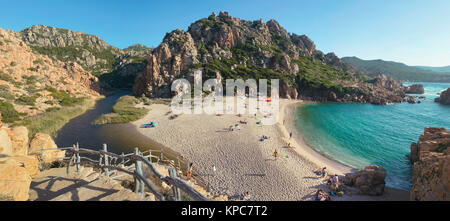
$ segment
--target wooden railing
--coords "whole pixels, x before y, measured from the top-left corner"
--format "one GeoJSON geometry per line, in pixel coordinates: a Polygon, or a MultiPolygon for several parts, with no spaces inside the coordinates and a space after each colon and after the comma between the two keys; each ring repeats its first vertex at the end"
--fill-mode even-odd
{"type": "Polygon", "coordinates": [[[103,144],[103,149],[96,151],[91,149],[81,148],[80,149],[78,143],[72,147],[45,149],[41,149],[39,165],[40,169],[42,169],[42,163],[47,160],[56,160],[69,161],[67,165],[67,173],[70,174],[70,169],[74,164],[78,173],[80,173],[82,160],[91,164],[95,167],[101,168],[106,176],[110,176],[112,171],[119,171],[133,176],[135,180],[135,192],[138,197],[145,198],[145,187],[147,187],[158,199],[162,201],[166,200],[162,194],[158,193],[155,187],[144,177],[142,168],[143,164],[148,167],[153,174],[159,179],[167,184],[172,186],[173,192],[173,196],[170,200],[181,201],[180,189],[188,196],[197,201],[209,201],[209,199],[204,196],[192,187],[177,177],[177,170],[174,168],[177,167],[181,170],[183,163],[187,168],[189,164],[186,162],[182,162],[179,157],[169,156],[171,155],[160,150],[150,150],[142,152],[136,147],[134,153],[125,154],[123,153],[119,155],[111,152],[108,152],[106,144],[103,144]],[[169,176],[165,176],[158,172],[154,166],[152,161],[159,162],[165,160],[165,158],[174,164],[168,168],[169,176]],[[66,150],[66,157],[49,159],[44,159],[44,152],[53,150],[66,150]],[[100,158],[96,160],[88,157],[81,156],[81,154],[96,155],[100,158]],[[134,171],[126,169],[125,165],[134,163],[134,171]],[[170,160],[170,158],[174,159],[174,157],[177,161],[170,160]],[[155,153],[159,153],[156,155],[152,155],[155,153]]]}

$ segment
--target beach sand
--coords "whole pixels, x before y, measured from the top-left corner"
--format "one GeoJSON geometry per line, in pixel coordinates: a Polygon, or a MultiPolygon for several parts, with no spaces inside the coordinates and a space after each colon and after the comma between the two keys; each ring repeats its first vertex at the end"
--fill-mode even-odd
{"type": "MultiPolygon", "coordinates": [[[[316,152],[306,145],[301,136],[295,129],[294,124],[295,120],[294,109],[296,105],[301,105],[303,101],[281,99],[278,123],[270,126],[260,126],[256,124],[257,120],[253,115],[245,114],[241,116],[224,114],[220,116],[204,114],[187,114],[173,115],[170,106],[162,104],[155,104],[145,107],[150,109],[149,113],[143,118],[133,123],[139,132],[153,140],[177,152],[189,161],[194,163],[194,176],[201,177],[213,193],[229,195],[229,199],[238,199],[241,194],[248,191],[252,200],[296,201],[301,200],[314,200],[314,195],[318,188],[326,190],[325,180],[317,176],[313,171],[326,166],[329,173],[343,175],[353,169],[325,157],[316,152]],[[236,131],[228,131],[229,126],[238,124],[240,120],[247,120],[247,124],[239,124],[243,129],[236,131]],[[139,128],[150,121],[156,121],[159,125],[155,128],[139,128]],[[264,141],[258,140],[262,134],[271,138],[264,141]],[[273,154],[276,149],[279,154],[278,159],[274,158],[273,154]],[[290,130],[294,134],[293,139],[288,138],[290,130]],[[212,171],[212,165],[216,166],[216,172],[212,171]],[[286,148],[288,142],[293,148],[286,148]]],[[[386,188],[385,195],[377,197],[358,195],[347,195],[333,198],[337,200],[408,200],[409,194],[405,191],[390,188],[386,188]]],[[[257,118],[263,118],[262,114],[258,114],[257,118]]]]}

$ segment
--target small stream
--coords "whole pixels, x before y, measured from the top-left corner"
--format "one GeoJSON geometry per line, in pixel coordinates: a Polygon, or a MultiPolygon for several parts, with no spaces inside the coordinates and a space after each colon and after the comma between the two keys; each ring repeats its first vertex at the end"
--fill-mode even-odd
{"type": "Polygon", "coordinates": [[[103,144],[107,144],[108,148],[108,151],[119,154],[123,152],[125,153],[129,153],[133,152],[135,147],[138,147],[140,151],[145,151],[150,149],[155,150],[159,150],[163,149],[165,153],[177,154],[160,144],[152,140],[138,132],[134,125],[130,124],[93,125],[92,122],[94,121],[103,114],[111,112],[112,108],[119,98],[122,96],[132,94],[129,92],[122,92],[117,94],[107,97],[98,101],[94,108],[75,118],[69,122],[59,131],[55,140],[58,147],[69,147],[78,142],[80,147],[90,149],[97,150],[101,149],[103,144]]]}

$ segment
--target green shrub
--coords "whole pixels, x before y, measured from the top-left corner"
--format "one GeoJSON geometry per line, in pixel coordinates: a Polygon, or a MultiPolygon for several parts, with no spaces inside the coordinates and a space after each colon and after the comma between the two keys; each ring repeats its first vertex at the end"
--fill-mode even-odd
{"type": "Polygon", "coordinates": [[[77,98],[73,97],[69,94],[68,93],[63,91],[59,91],[54,88],[47,87],[46,90],[52,93],[50,95],[62,106],[72,106],[82,102],[85,98],[77,98]]]}
{"type": "Polygon", "coordinates": [[[8,86],[6,85],[0,85],[0,97],[5,98],[7,100],[13,100],[15,97],[14,96],[10,91],[8,86]]]}
{"type": "Polygon", "coordinates": [[[14,107],[11,103],[7,102],[0,101],[0,112],[2,115],[2,121],[7,123],[11,123],[20,119],[20,115],[19,112],[16,111],[14,107]]]}
{"type": "Polygon", "coordinates": [[[38,64],[43,65],[45,64],[42,58],[40,58],[38,59],[33,61],[34,64],[38,64]]]}
{"type": "Polygon", "coordinates": [[[35,105],[36,99],[40,96],[36,95],[31,96],[23,95],[21,96],[14,101],[18,104],[33,106],[35,105]]]}
{"type": "Polygon", "coordinates": [[[38,80],[37,81],[38,77],[34,75],[30,75],[32,76],[23,76],[22,79],[23,77],[26,81],[26,84],[30,85],[31,84],[35,84],[38,80]]]}
{"type": "Polygon", "coordinates": [[[37,68],[33,67],[28,68],[27,70],[35,72],[37,72],[37,68]]]}
{"type": "Polygon", "coordinates": [[[148,113],[148,109],[144,108],[139,108],[133,107],[137,104],[141,102],[141,100],[132,96],[122,96],[112,108],[112,113],[104,114],[94,121],[94,124],[116,124],[132,122],[142,118],[148,113]]]}

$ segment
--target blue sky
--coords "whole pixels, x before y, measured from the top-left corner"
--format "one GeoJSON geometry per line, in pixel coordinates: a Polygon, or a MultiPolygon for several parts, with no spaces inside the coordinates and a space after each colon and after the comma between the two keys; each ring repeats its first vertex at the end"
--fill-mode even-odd
{"type": "Polygon", "coordinates": [[[450,1],[446,0],[369,0],[327,0],[294,1],[218,0],[201,1],[185,0],[160,1],[131,0],[127,1],[105,0],[90,1],[86,0],[72,0],[10,1],[0,0],[3,9],[0,15],[0,28],[19,31],[32,25],[39,24],[75,30],[97,35],[111,45],[122,48],[138,42],[148,46],[158,46],[165,34],[177,28],[186,30],[190,24],[199,19],[209,16],[211,12],[228,11],[231,16],[249,20],[256,20],[261,18],[265,21],[275,19],[291,33],[306,34],[316,43],[318,49],[324,52],[335,52],[339,57],[348,56],[355,56],[365,59],[379,59],[403,62],[409,65],[418,65],[439,66],[450,65],[450,1]]]}

